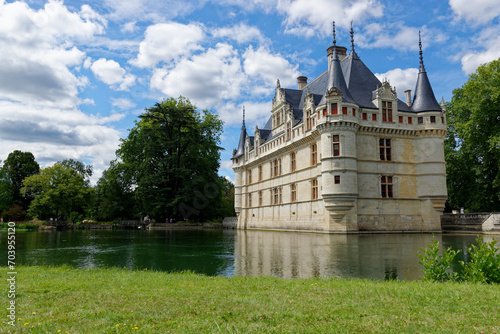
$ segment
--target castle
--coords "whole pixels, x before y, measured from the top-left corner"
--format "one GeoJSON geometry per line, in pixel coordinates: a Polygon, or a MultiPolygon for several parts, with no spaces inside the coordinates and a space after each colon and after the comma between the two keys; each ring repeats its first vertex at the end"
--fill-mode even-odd
{"type": "Polygon", "coordinates": [[[334,25],[333,44],[327,51],[329,69],[308,84],[306,77],[298,77],[298,89],[282,88],[278,80],[269,121],[261,130],[256,126],[254,136],[248,136],[244,119],[238,146],[234,151],[232,159],[235,176],[235,207],[238,218],[237,227],[243,229],[291,230],[342,233],[365,231],[394,232],[441,231],[440,218],[447,198],[444,147],[446,125],[444,101],[437,103],[423,63],[421,39],[419,35],[420,65],[413,100],[409,89],[405,93],[405,102],[398,99],[395,89],[387,80],[380,82],[355,52],[352,26],[351,31],[351,52],[347,55],[347,49],[336,45],[334,25]]]}

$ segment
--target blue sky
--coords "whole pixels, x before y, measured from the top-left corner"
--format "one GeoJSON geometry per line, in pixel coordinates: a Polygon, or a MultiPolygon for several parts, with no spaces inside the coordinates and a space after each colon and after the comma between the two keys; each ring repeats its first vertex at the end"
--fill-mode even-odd
{"type": "Polygon", "coordinates": [[[94,183],[113,159],[121,137],[125,138],[140,113],[164,98],[186,96],[200,109],[212,109],[225,122],[222,140],[221,175],[234,179],[230,161],[232,149],[236,147],[241,126],[241,110],[245,105],[247,127],[252,134],[256,124],[261,128],[269,116],[277,78],[283,87],[296,88],[296,76],[303,75],[312,80],[327,69],[326,50],[332,43],[331,22],[335,19],[337,28],[337,44],[350,48],[349,23],[353,21],[356,53],[379,78],[388,78],[402,100],[406,89],[414,90],[418,65],[418,30],[422,31],[424,62],[437,99],[451,100],[453,89],[462,86],[479,65],[500,57],[500,2],[496,0],[403,1],[385,0],[203,0],[181,1],[144,0],[64,1],[37,1],[14,2],[0,0],[0,141],[0,160],[5,160],[13,150],[31,151],[43,167],[68,157],[94,165],[94,183]]]}

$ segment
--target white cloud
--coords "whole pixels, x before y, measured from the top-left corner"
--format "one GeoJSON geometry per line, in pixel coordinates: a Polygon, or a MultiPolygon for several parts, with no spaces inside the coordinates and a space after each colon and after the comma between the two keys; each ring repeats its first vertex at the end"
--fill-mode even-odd
{"type": "Polygon", "coordinates": [[[219,43],[213,48],[208,49],[205,53],[195,55],[190,59],[182,59],[177,63],[175,67],[170,69],[165,67],[155,69],[151,81],[151,87],[159,90],[168,96],[173,97],[177,97],[180,95],[187,97],[200,108],[205,108],[213,106],[224,100],[230,100],[239,97],[241,88],[245,81],[245,76],[241,68],[240,60],[236,51],[228,44],[219,43]]]}
{"type": "Polygon", "coordinates": [[[256,79],[256,84],[251,84],[252,93],[257,94],[263,94],[267,95],[271,93],[276,86],[276,81],[279,79],[282,86],[289,87],[296,84],[296,79],[299,75],[298,66],[290,64],[285,58],[278,54],[273,54],[262,46],[255,51],[251,45],[245,52],[243,56],[245,73],[251,78],[256,79]]]}
{"type": "Polygon", "coordinates": [[[382,83],[386,78],[393,87],[396,86],[398,98],[403,101],[405,101],[405,90],[410,90],[414,91],[419,70],[417,68],[413,68],[403,69],[397,68],[384,73],[375,73],[375,75],[382,83]]]}
{"type": "Polygon", "coordinates": [[[224,122],[225,126],[236,125],[241,125],[242,121],[242,112],[244,106],[245,108],[245,122],[247,126],[247,131],[252,134],[256,124],[259,128],[263,128],[270,116],[272,107],[271,101],[263,102],[245,101],[237,104],[230,102],[221,105],[217,107],[217,113],[224,122]]]}
{"type": "Polygon", "coordinates": [[[191,12],[198,8],[204,7],[203,6],[208,0],[193,0],[189,1],[167,0],[105,0],[104,4],[110,8],[111,12],[109,16],[112,20],[117,21],[137,20],[155,22],[155,23],[164,22],[171,19],[191,12]]]}
{"type": "Polygon", "coordinates": [[[233,165],[231,160],[223,160],[220,165],[220,169],[225,170],[232,170],[232,165],[233,165]]]}
{"type": "Polygon", "coordinates": [[[450,6],[455,14],[461,19],[474,22],[478,24],[485,24],[494,19],[495,18],[500,16],[500,2],[497,0],[476,0],[472,2],[468,0],[449,0],[450,6]]]}
{"type": "Polygon", "coordinates": [[[283,0],[278,2],[278,10],[286,15],[285,21],[286,31],[289,33],[301,36],[311,36],[318,33],[322,35],[331,34],[333,19],[338,27],[348,27],[351,21],[361,22],[368,18],[375,17],[381,17],[383,14],[383,7],[377,0],[356,0],[352,1],[344,0],[318,0],[313,3],[309,0],[283,0]]]}
{"type": "Polygon", "coordinates": [[[73,44],[77,42],[89,42],[94,35],[103,33],[106,21],[92,10],[89,6],[82,6],[80,13],[71,12],[60,2],[49,0],[42,9],[35,11],[28,7],[26,3],[17,2],[0,4],[0,61],[3,65],[0,69],[0,99],[6,99],[14,101],[35,101],[40,104],[60,105],[68,107],[78,103],[78,90],[87,83],[86,78],[77,76],[71,71],[71,67],[80,65],[86,55],[73,44]]]}
{"type": "Polygon", "coordinates": [[[125,33],[129,33],[134,32],[137,28],[137,22],[135,21],[130,21],[132,22],[128,22],[123,25],[121,31],[125,33]]]}
{"type": "Polygon", "coordinates": [[[193,50],[197,50],[202,49],[198,43],[203,39],[204,35],[202,27],[196,24],[185,25],[180,23],[170,22],[149,26],[145,33],[145,39],[140,43],[138,57],[130,62],[137,67],[153,67],[162,62],[167,63],[179,57],[191,54],[193,50]]]}
{"type": "Polygon", "coordinates": [[[133,101],[129,99],[123,98],[111,98],[112,104],[113,106],[123,110],[126,109],[131,109],[136,107],[136,103],[133,101]]]}
{"type": "Polygon", "coordinates": [[[228,27],[223,28],[215,29],[212,33],[214,37],[224,37],[229,38],[234,40],[240,44],[244,44],[248,43],[252,41],[256,41],[261,43],[265,43],[265,39],[261,32],[258,28],[241,23],[240,24],[228,28],[228,27]]]}
{"type": "Polygon", "coordinates": [[[478,36],[474,37],[475,47],[480,50],[467,50],[461,57],[462,70],[466,74],[471,74],[481,65],[500,58],[500,25],[496,25],[482,30],[478,36]]]}
{"type": "Polygon", "coordinates": [[[98,79],[112,87],[113,89],[120,90],[127,90],[134,84],[136,77],[131,74],[127,74],[125,70],[121,67],[119,63],[113,60],[108,60],[101,58],[91,64],[90,68],[94,74],[98,79]]]}
{"type": "Polygon", "coordinates": [[[437,29],[429,28],[427,26],[417,27],[411,27],[405,26],[403,22],[398,22],[394,23],[372,23],[364,26],[361,34],[356,35],[356,43],[364,48],[391,48],[402,51],[406,51],[408,50],[415,51],[419,49],[418,42],[419,31],[421,31],[422,41],[423,47],[424,49],[430,45],[435,44],[439,44],[445,42],[448,38],[445,34],[437,29]]]}
{"type": "Polygon", "coordinates": [[[115,151],[118,147],[120,135],[118,131],[104,124],[120,120],[124,116],[116,113],[106,117],[88,115],[75,108],[61,108],[33,106],[27,103],[0,101],[0,140],[2,144],[0,148],[0,159],[4,159],[14,150],[30,151],[41,164],[51,164],[57,161],[65,159],[89,160],[94,167],[100,169],[105,169],[110,161],[115,157],[115,151]]]}

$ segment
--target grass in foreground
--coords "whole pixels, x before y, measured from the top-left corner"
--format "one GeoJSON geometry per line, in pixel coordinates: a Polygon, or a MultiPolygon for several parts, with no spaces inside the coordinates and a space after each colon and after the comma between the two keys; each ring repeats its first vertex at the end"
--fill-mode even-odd
{"type": "MultiPolygon", "coordinates": [[[[261,333],[414,333],[500,333],[500,285],[457,283],[409,282],[330,279],[301,279],[285,280],[266,277],[255,278],[247,277],[211,277],[190,273],[171,273],[114,269],[102,269],[80,270],[67,267],[17,267],[16,327],[7,324],[8,289],[6,279],[1,281],[3,317],[0,332],[5,333],[261,333]]],[[[2,272],[7,273],[9,269],[2,267],[2,272]]]]}

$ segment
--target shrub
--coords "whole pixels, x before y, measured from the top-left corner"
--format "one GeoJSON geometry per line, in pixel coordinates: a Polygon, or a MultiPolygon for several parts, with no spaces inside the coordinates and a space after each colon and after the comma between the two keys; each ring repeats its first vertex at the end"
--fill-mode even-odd
{"type": "Polygon", "coordinates": [[[482,237],[478,237],[476,240],[478,244],[477,246],[473,244],[467,248],[470,258],[469,262],[459,261],[459,263],[464,267],[461,277],[461,279],[468,281],[487,283],[500,283],[500,255],[499,253],[500,249],[496,246],[497,240],[494,240],[488,243],[484,242],[482,237]]]}
{"type": "Polygon", "coordinates": [[[439,241],[432,239],[430,244],[425,248],[421,248],[424,254],[417,254],[421,260],[419,263],[424,267],[422,280],[441,281],[456,280],[457,274],[452,271],[452,262],[459,252],[451,249],[450,247],[443,251],[441,256],[439,253],[440,252],[439,241]]]}

